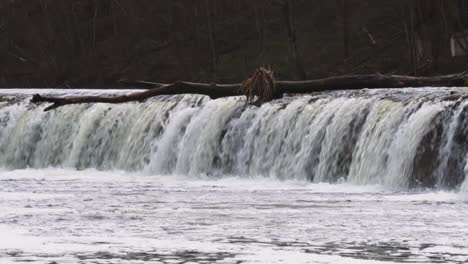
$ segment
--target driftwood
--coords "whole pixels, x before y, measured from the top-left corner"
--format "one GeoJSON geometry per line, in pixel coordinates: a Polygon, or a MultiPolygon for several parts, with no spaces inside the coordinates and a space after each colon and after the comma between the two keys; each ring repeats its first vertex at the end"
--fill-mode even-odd
{"type": "MultiPolygon", "coordinates": [[[[395,75],[382,75],[378,74],[358,75],[352,75],[333,77],[323,79],[300,81],[275,81],[270,71],[261,67],[246,81],[242,84],[226,84],[182,82],[178,82],[171,84],[150,83],[155,87],[145,91],[136,92],[125,95],[107,96],[79,96],[67,97],[51,96],[35,94],[30,102],[37,103],[47,102],[52,104],[44,109],[45,112],[65,105],[87,103],[110,103],[114,104],[135,101],[141,102],[151,97],[162,95],[191,94],[195,94],[206,95],[213,99],[232,96],[247,96],[250,100],[253,96],[258,97],[257,102],[262,103],[281,97],[285,94],[303,94],[333,90],[352,90],[365,89],[419,87],[459,87],[468,86],[468,72],[458,74],[430,77],[418,77],[395,75]],[[250,88],[245,85],[256,78],[264,84],[256,84],[250,88]],[[265,93],[261,87],[268,87],[270,93],[265,93]]],[[[145,85],[149,82],[143,82],[145,85]]]]}

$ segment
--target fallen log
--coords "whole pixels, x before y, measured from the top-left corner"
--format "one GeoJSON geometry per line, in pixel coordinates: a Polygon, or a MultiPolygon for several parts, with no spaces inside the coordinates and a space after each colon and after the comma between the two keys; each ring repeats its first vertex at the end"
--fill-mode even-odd
{"type": "Polygon", "coordinates": [[[47,96],[37,94],[33,95],[31,102],[36,103],[47,102],[54,103],[43,110],[47,111],[66,105],[88,103],[108,103],[115,104],[136,101],[141,102],[151,97],[162,95],[194,94],[206,95],[214,99],[224,97],[241,95],[239,92],[240,84],[226,85],[198,83],[182,82],[177,82],[172,84],[166,85],[141,92],[137,92],[124,95],[110,96],[77,96],[69,97],[47,96]]]}
{"type": "Polygon", "coordinates": [[[206,95],[213,99],[232,96],[247,96],[248,100],[254,97],[258,97],[257,103],[263,103],[277,98],[281,98],[284,94],[303,94],[333,90],[344,90],[373,89],[387,88],[392,89],[396,88],[427,87],[461,87],[468,86],[468,72],[448,75],[429,77],[419,77],[395,75],[365,74],[367,75],[348,75],[315,80],[297,81],[276,81],[273,79],[272,72],[263,68],[259,68],[254,75],[242,84],[227,84],[180,82],[165,85],[161,84],[155,85],[156,87],[149,90],[122,95],[110,96],[79,96],[67,97],[51,96],[35,94],[30,102],[37,103],[47,102],[52,104],[44,109],[45,112],[66,105],[88,103],[108,103],[115,104],[135,101],[141,102],[149,98],[161,95],[194,94],[206,95]],[[265,92],[267,86],[269,93],[265,92]],[[256,81],[259,80],[260,84],[256,81]]]}
{"type": "Polygon", "coordinates": [[[122,79],[118,81],[118,82],[126,88],[137,89],[147,89],[164,86],[168,84],[156,83],[157,82],[143,81],[122,79]]]}

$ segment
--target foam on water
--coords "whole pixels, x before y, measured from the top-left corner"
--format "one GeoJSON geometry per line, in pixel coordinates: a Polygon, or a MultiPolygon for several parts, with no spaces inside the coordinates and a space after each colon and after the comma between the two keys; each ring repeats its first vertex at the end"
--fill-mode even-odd
{"type": "Polygon", "coordinates": [[[402,262],[425,263],[438,259],[439,264],[468,261],[467,243],[468,227],[464,213],[468,204],[455,193],[439,191],[409,192],[393,192],[382,186],[361,186],[346,184],[312,183],[302,180],[280,180],[261,178],[246,179],[242,177],[210,178],[193,178],[189,176],[153,176],[120,172],[82,171],[58,169],[28,169],[0,172],[0,216],[1,222],[0,262],[65,263],[87,262],[100,263],[139,263],[143,260],[166,263],[189,261],[197,263],[295,263],[398,263],[402,262]]]}

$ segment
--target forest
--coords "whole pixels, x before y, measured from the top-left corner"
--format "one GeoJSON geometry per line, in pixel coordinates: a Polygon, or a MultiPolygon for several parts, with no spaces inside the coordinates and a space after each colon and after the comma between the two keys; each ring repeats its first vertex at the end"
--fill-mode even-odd
{"type": "MultiPolygon", "coordinates": [[[[282,80],[297,80],[314,79],[346,74],[392,74],[429,76],[466,71],[467,56],[452,57],[450,39],[468,28],[468,0],[331,0],[254,0],[141,0],[137,1],[125,0],[0,0],[0,83],[0,87],[102,88],[123,86],[120,80],[150,80],[169,83],[180,80],[196,82],[238,83],[259,66],[269,66],[275,71],[275,78],[282,80]]],[[[464,50],[468,46],[463,39],[458,43],[464,50]]]]}

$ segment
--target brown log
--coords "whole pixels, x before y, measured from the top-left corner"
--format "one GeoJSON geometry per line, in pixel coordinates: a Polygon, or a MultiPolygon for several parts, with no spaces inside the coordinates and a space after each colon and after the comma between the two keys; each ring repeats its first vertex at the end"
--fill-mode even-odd
{"type": "Polygon", "coordinates": [[[126,88],[135,89],[147,89],[159,87],[167,85],[167,84],[158,83],[154,82],[146,81],[132,80],[122,79],[117,82],[119,83],[126,88]]]}
{"type": "Polygon", "coordinates": [[[35,94],[30,102],[34,103],[47,102],[54,103],[43,110],[48,111],[64,105],[88,103],[109,103],[114,104],[135,101],[141,102],[151,97],[162,95],[191,94],[195,94],[206,95],[213,99],[224,97],[241,95],[239,91],[240,89],[240,84],[225,85],[201,83],[179,82],[158,87],[145,91],[132,93],[124,95],[112,96],[78,96],[68,97],[46,96],[35,94]]]}
{"type": "Polygon", "coordinates": [[[280,93],[303,93],[320,92],[330,90],[348,90],[371,89],[377,89],[386,88],[390,89],[399,88],[437,87],[463,87],[468,86],[468,72],[462,72],[464,73],[430,77],[420,77],[396,75],[366,74],[368,75],[348,75],[315,80],[301,81],[282,81],[276,82],[276,84],[280,93]]]}
{"type": "MultiPolygon", "coordinates": [[[[468,72],[464,73],[431,77],[418,77],[395,75],[382,75],[378,74],[362,75],[352,75],[333,77],[322,79],[302,81],[275,81],[276,90],[275,98],[279,98],[285,94],[303,94],[333,90],[347,90],[370,89],[388,88],[389,89],[410,87],[461,87],[468,86],[468,72]]],[[[151,97],[162,95],[191,94],[195,94],[206,95],[213,99],[224,97],[245,95],[241,92],[241,84],[215,84],[184,82],[177,82],[172,84],[164,85],[145,91],[132,93],[126,95],[106,96],[76,96],[68,97],[50,96],[35,94],[30,102],[35,103],[48,102],[53,104],[44,109],[45,112],[65,105],[87,103],[110,103],[114,104],[135,101],[141,102],[151,97]]]]}

